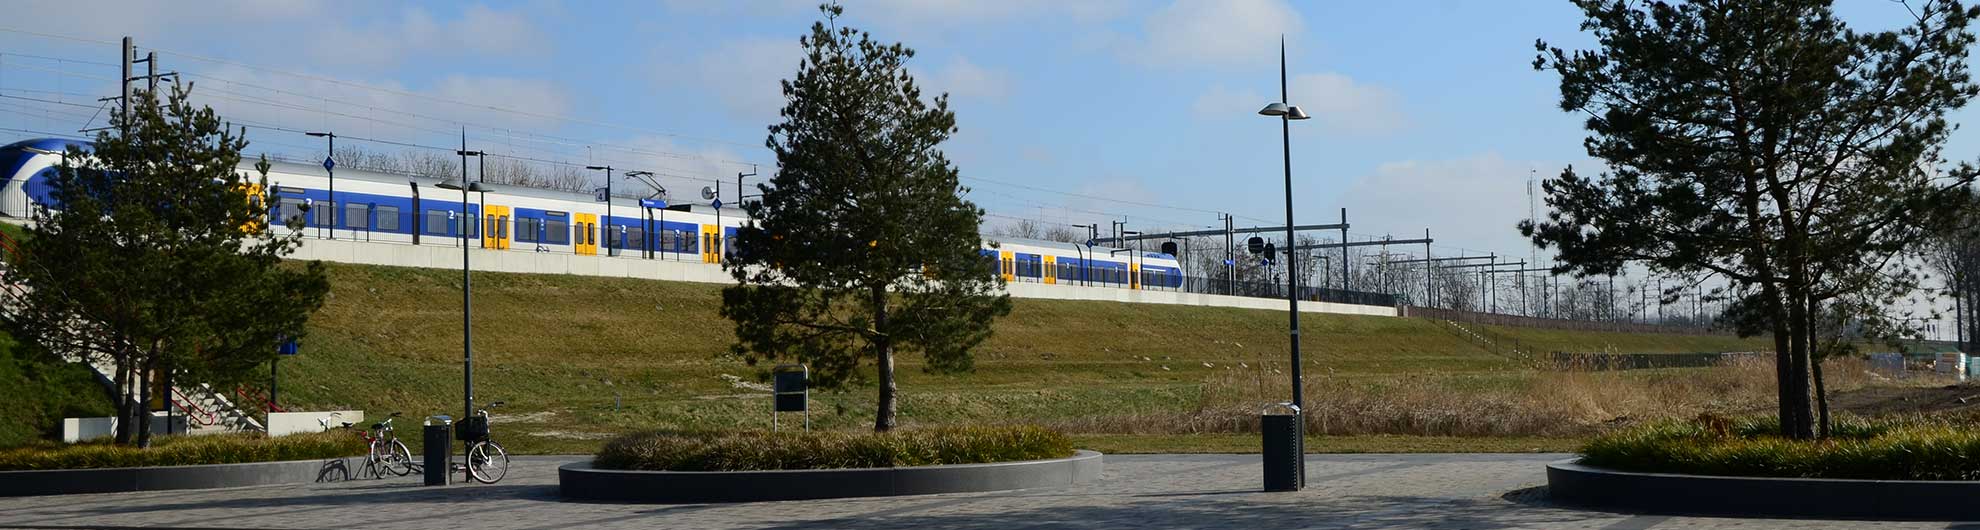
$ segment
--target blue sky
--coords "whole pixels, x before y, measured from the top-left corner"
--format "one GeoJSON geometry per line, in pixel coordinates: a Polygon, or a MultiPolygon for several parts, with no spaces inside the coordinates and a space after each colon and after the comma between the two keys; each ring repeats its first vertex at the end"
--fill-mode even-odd
{"type": "MultiPolygon", "coordinates": [[[[1412,238],[1431,228],[1444,254],[1460,248],[1523,255],[1528,251],[1510,226],[1527,215],[1525,183],[1531,170],[1544,177],[1570,163],[1586,167],[1579,119],[1556,109],[1555,79],[1530,68],[1535,38],[1574,48],[1590,44],[1566,1],[1423,2],[846,0],[845,23],[917,49],[910,67],[926,86],[951,93],[962,132],[945,146],[996,223],[1016,216],[1076,224],[1125,217],[1136,230],[1216,225],[1215,211],[1235,212],[1243,225],[1283,220],[1278,125],[1252,113],[1278,96],[1276,53],[1280,33],[1287,37],[1293,100],[1318,118],[1293,126],[1294,170],[1300,222],[1329,222],[1346,206],[1357,239],[1389,233],[1412,238]]],[[[161,50],[163,67],[191,74],[223,113],[249,125],[257,148],[308,157],[316,141],[282,129],[334,129],[344,136],[448,147],[463,124],[474,147],[519,156],[663,171],[677,193],[772,162],[760,144],[781,103],[776,81],[795,72],[799,37],[818,16],[815,0],[613,2],[541,1],[473,3],[297,2],[21,2],[13,12],[39,15],[1,23],[0,58],[0,94],[62,101],[65,105],[0,97],[0,128],[73,133],[87,119],[95,97],[113,95],[115,68],[115,38],[132,34],[141,48],[161,50]]],[[[1859,27],[1882,28],[1907,20],[1902,4],[1847,0],[1841,14],[1859,27]]],[[[1975,143],[1962,132],[1947,155],[1973,160],[1975,143]]],[[[405,147],[359,142],[385,152],[405,147]]],[[[0,130],[0,139],[33,134],[0,130]]]]}

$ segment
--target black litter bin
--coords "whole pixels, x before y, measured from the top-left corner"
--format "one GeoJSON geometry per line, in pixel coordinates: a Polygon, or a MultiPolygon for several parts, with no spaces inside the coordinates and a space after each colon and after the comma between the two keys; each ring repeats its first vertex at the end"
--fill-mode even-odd
{"type": "Polygon", "coordinates": [[[1303,488],[1305,475],[1303,455],[1303,440],[1301,410],[1290,403],[1279,403],[1267,408],[1261,415],[1261,435],[1263,442],[1262,453],[1264,473],[1264,490],[1269,492],[1284,491],[1297,491],[1303,488]]]}
{"type": "Polygon", "coordinates": [[[424,484],[430,486],[443,486],[449,484],[451,476],[450,464],[452,436],[452,420],[449,415],[428,416],[424,424],[423,431],[424,452],[423,465],[424,484]]]}

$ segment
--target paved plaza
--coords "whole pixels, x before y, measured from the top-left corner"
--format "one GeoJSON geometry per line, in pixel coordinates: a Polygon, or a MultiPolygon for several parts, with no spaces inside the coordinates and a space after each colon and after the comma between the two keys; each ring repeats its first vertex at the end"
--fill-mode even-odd
{"type": "Polygon", "coordinates": [[[0,528],[102,528],[521,529],[602,528],[948,528],[998,530],[1041,528],[1232,528],[1250,530],[1306,528],[1590,529],[1783,528],[1980,528],[1959,523],[1728,519],[1648,516],[1559,508],[1544,501],[1544,463],[1566,455],[1450,455],[1315,455],[1309,458],[1309,489],[1294,493],[1259,493],[1261,467],[1258,455],[1108,455],[1102,480],[1082,486],[991,493],[716,505],[656,505],[563,502],[558,495],[555,466],[583,457],[522,457],[500,485],[420,486],[416,477],[293,486],[0,499],[0,528]]]}

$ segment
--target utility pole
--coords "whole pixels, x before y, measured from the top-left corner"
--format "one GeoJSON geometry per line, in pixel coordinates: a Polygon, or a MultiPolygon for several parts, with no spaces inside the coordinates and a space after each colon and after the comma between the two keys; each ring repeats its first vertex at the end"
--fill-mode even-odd
{"type": "Polygon", "coordinates": [[[120,105],[123,117],[123,123],[120,132],[125,135],[129,134],[130,115],[132,107],[132,89],[130,83],[132,79],[132,71],[134,50],[132,37],[126,36],[122,38],[121,67],[120,83],[121,87],[120,105]]]}
{"type": "Polygon", "coordinates": [[[1424,307],[1433,307],[1435,298],[1433,292],[1433,277],[1432,272],[1434,264],[1430,242],[1431,238],[1430,229],[1426,228],[1424,241],[1425,259],[1424,265],[1425,273],[1425,282],[1424,307]]]}
{"type": "Polygon", "coordinates": [[[1341,267],[1343,272],[1342,277],[1342,290],[1351,290],[1350,281],[1349,258],[1348,254],[1349,250],[1347,246],[1349,236],[1347,231],[1348,225],[1346,212],[1346,208],[1340,208],[1341,228],[1340,228],[1342,248],[1341,267]]]}

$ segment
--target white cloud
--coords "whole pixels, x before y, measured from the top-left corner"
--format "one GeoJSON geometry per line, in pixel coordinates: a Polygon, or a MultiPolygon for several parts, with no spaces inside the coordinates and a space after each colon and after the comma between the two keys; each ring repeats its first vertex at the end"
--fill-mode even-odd
{"type": "Polygon", "coordinates": [[[987,68],[979,66],[962,57],[958,57],[929,78],[929,86],[939,91],[944,91],[956,98],[971,98],[995,101],[1002,101],[1009,93],[1011,84],[1005,71],[1001,69],[987,68]]]}
{"type": "Polygon", "coordinates": [[[1163,66],[1257,64],[1275,60],[1280,35],[1295,35],[1304,29],[1304,22],[1297,10],[1282,0],[1177,0],[1152,14],[1144,21],[1142,38],[1126,40],[1127,49],[1122,52],[1131,60],[1146,64],[1163,66]]]}
{"type": "MultiPolygon", "coordinates": [[[[1399,106],[1399,97],[1385,87],[1358,82],[1347,75],[1331,72],[1294,75],[1287,83],[1292,102],[1311,116],[1326,132],[1346,134],[1379,134],[1397,131],[1408,124],[1399,106]]],[[[1275,95],[1264,95],[1253,89],[1234,89],[1219,83],[1210,87],[1193,102],[1191,110],[1199,119],[1232,119],[1254,113],[1265,104],[1278,99],[1275,95]]]]}
{"type": "Polygon", "coordinates": [[[803,52],[796,39],[753,38],[728,42],[708,51],[690,63],[663,67],[656,73],[659,82],[685,85],[704,89],[738,119],[764,123],[772,122],[784,104],[780,81],[795,75],[803,52]]]}
{"type": "MultiPolygon", "coordinates": [[[[521,110],[538,114],[563,115],[570,111],[572,97],[561,87],[547,80],[457,75],[444,77],[430,86],[410,87],[394,81],[364,80],[350,81],[380,90],[354,89],[351,85],[327,80],[323,77],[280,75],[236,66],[223,66],[201,72],[194,80],[193,101],[210,106],[226,118],[244,126],[318,130],[329,129],[345,135],[401,141],[423,141],[428,136],[455,129],[458,123],[524,130],[542,130],[545,121],[539,117],[492,110],[488,107],[521,110]]],[[[253,139],[259,141],[275,133],[256,133],[253,139]]]]}
{"type": "MultiPolygon", "coordinates": [[[[1124,0],[997,0],[848,0],[840,3],[846,8],[847,19],[855,20],[873,20],[889,26],[915,27],[979,25],[987,21],[1045,17],[1066,18],[1084,21],[1104,19],[1120,14],[1130,5],[1124,0]]],[[[662,3],[671,11],[709,15],[740,14],[754,16],[816,15],[821,0],[766,0],[744,1],[714,0],[666,0],[662,3]]]]}
{"type": "Polygon", "coordinates": [[[430,91],[433,96],[462,103],[470,107],[477,105],[507,109],[515,109],[537,114],[557,116],[569,115],[570,107],[570,97],[562,87],[550,80],[481,76],[451,75],[440,80],[430,91]]]}
{"type": "MultiPolygon", "coordinates": [[[[1518,234],[1515,224],[1529,216],[1526,182],[1531,170],[1539,169],[1542,178],[1564,165],[1556,162],[1511,162],[1494,153],[1452,160],[1414,160],[1384,163],[1372,174],[1357,179],[1342,196],[1342,203],[1348,206],[1351,232],[1362,234],[1390,234],[1407,238],[1429,228],[1439,247],[1461,247],[1480,252],[1497,252],[1518,257],[1527,255],[1530,245],[1518,234]]],[[[1539,216],[1546,214],[1544,201],[1538,201],[1539,216]]]]}
{"type": "Polygon", "coordinates": [[[1395,131],[1405,125],[1402,114],[1397,107],[1397,96],[1387,88],[1358,82],[1343,74],[1329,72],[1294,76],[1289,83],[1289,91],[1295,103],[1329,129],[1354,133],[1378,133],[1395,131]]]}
{"type": "Polygon", "coordinates": [[[300,39],[309,44],[308,52],[317,59],[328,63],[371,66],[398,63],[418,55],[504,55],[539,56],[544,54],[543,44],[549,41],[527,15],[518,11],[504,11],[473,4],[452,18],[439,18],[420,7],[406,8],[397,18],[365,26],[330,25],[321,37],[300,39]]]}

